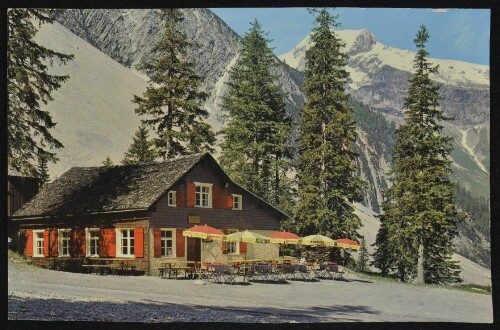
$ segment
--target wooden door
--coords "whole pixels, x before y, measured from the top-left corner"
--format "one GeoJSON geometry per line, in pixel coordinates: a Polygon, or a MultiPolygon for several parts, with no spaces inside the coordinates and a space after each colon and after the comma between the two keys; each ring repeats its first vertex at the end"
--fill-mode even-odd
{"type": "Polygon", "coordinates": [[[199,238],[194,238],[188,237],[187,240],[187,260],[190,261],[201,261],[201,239],[199,238]]]}

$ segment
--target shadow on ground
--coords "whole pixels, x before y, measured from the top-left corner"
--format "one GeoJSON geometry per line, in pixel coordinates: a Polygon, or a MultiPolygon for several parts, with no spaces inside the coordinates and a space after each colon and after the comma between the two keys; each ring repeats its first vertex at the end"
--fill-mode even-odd
{"type": "Polygon", "coordinates": [[[146,322],[150,323],[163,322],[231,322],[254,323],[301,323],[343,321],[359,321],[367,318],[362,316],[378,314],[380,313],[365,306],[351,306],[347,305],[315,307],[302,309],[294,308],[270,308],[264,307],[248,308],[244,307],[230,308],[224,308],[170,304],[147,299],[147,303],[140,303],[127,301],[122,303],[103,301],[71,301],[60,299],[23,298],[16,296],[8,296],[8,320],[39,320],[62,321],[96,321],[119,322],[146,322]],[[360,314],[360,318],[355,317],[360,314]]]}

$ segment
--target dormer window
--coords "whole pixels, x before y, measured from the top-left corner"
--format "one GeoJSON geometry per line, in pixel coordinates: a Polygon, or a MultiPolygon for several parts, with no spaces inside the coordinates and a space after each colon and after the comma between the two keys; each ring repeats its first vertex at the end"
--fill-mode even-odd
{"type": "Polygon", "coordinates": [[[203,183],[199,183],[195,182],[195,207],[210,208],[212,207],[212,184],[203,183]]]}
{"type": "Polygon", "coordinates": [[[232,194],[233,206],[232,210],[242,210],[242,195],[236,194],[232,194]]]}
{"type": "Polygon", "coordinates": [[[172,206],[175,207],[176,205],[176,191],[171,191],[169,192],[168,193],[168,206],[172,206]]]}

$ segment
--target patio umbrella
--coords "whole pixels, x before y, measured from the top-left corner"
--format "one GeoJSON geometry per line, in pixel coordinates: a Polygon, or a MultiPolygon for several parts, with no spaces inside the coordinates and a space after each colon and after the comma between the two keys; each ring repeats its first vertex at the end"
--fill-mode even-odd
{"type": "MultiPolygon", "coordinates": [[[[245,231],[237,232],[230,234],[225,236],[223,240],[229,242],[236,242],[257,243],[270,243],[270,238],[268,238],[260,234],[246,230],[245,231]]],[[[245,267],[244,276],[244,282],[246,279],[246,269],[245,267]]],[[[246,250],[245,252],[245,262],[246,260],[246,250]]]]}
{"type": "Polygon", "coordinates": [[[346,238],[343,238],[335,240],[336,244],[336,246],[342,248],[346,248],[356,250],[360,250],[361,247],[359,243],[353,240],[346,238]]]}
{"type": "MultiPolygon", "coordinates": [[[[220,230],[214,228],[205,224],[205,225],[201,226],[195,225],[195,226],[183,231],[183,236],[186,237],[205,239],[211,239],[222,240],[225,234],[220,230]]],[[[204,284],[204,281],[197,279],[194,284],[204,284]]]]}
{"type": "Polygon", "coordinates": [[[295,245],[300,243],[301,239],[299,236],[293,233],[284,231],[279,231],[269,234],[268,236],[270,239],[270,243],[289,244],[293,244],[295,245]]]}
{"type": "Polygon", "coordinates": [[[297,235],[293,233],[284,231],[277,231],[279,232],[274,232],[268,235],[270,239],[270,243],[291,244],[296,244],[300,243],[301,238],[297,235]]]}
{"type": "Polygon", "coordinates": [[[196,238],[207,239],[211,239],[222,240],[224,236],[224,233],[220,230],[214,228],[205,224],[206,225],[200,226],[195,225],[195,226],[183,231],[183,236],[187,237],[196,238]]]}
{"type": "Polygon", "coordinates": [[[346,238],[336,239],[336,246],[342,248],[341,255],[344,268],[345,266],[345,249],[360,250],[361,247],[359,243],[353,240],[346,238]]]}
{"type": "Polygon", "coordinates": [[[302,245],[306,245],[325,246],[332,246],[330,247],[336,246],[336,244],[334,240],[326,236],[318,234],[314,235],[310,235],[305,237],[303,237],[301,241],[302,245]]]}

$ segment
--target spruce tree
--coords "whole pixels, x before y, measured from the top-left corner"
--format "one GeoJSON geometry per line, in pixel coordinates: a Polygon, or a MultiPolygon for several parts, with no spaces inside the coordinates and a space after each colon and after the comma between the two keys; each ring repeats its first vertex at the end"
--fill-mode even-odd
{"type": "Polygon", "coordinates": [[[268,45],[269,41],[256,19],[251,25],[250,29],[241,40],[241,50],[237,61],[229,73],[228,90],[223,100],[222,108],[225,120],[225,128],[221,131],[222,137],[220,163],[234,180],[277,206],[285,206],[290,194],[290,183],[286,175],[289,171],[291,166],[290,160],[292,156],[291,138],[292,120],[285,108],[285,97],[278,83],[278,78],[273,71],[277,65],[277,59],[268,45]]]}
{"type": "Polygon", "coordinates": [[[358,259],[356,263],[356,269],[361,272],[365,272],[368,271],[368,253],[366,243],[364,239],[364,237],[361,241],[361,247],[359,253],[358,259]]]}
{"type": "MultiPolygon", "coordinates": [[[[428,30],[422,25],[413,41],[418,49],[413,64],[414,72],[404,104],[405,122],[396,132],[396,141],[393,153],[393,161],[391,175],[392,186],[388,189],[381,226],[388,232],[378,236],[376,244],[379,250],[390,251],[391,266],[402,280],[411,280],[416,277],[418,283],[447,283],[459,280],[459,265],[449,259],[454,251],[453,240],[457,233],[456,227],[459,217],[455,204],[455,185],[450,181],[451,165],[450,155],[452,138],[439,135],[444,127],[439,122],[452,119],[445,116],[439,106],[440,97],[437,85],[430,78],[439,68],[429,63],[427,58],[429,54],[425,49],[425,45],[429,38],[428,30]]],[[[375,253],[376,262],[380,262],[382,253],[375,253]]]]}
{"type": "Polygon", "coordinates": [[[122,164],[129,164],[141,162],[155,161],[157,154],[152,148],[153,146],[153,142],[149,140],[149,132],[146,126],[141,125],[135,133],[135,136],[132,143],[129,148],[125,154],[125,158],[122,160],[122,164]]]}
{"type": "Polygon", "coordinates": [[[360,191],[365,183],[356,176],[355,149],[356,135],[352,109],[348,105],[349,96],[344,90],[349,75],[345,68],[348,56],[340,49],[345,45],[331,28],[339,26],[338,16],[332,16],[326,9],[316,10],[316,25],[311,34],[312,45],[306,52],[305,87],[306,100],[300,111],[298,172],[297,170],[299,199],[294,214],[294,225],[301,235],[319,233],[334,238],[343,237],[358,238],[357,230],[361,227],[361,220],[355,215],[352,203],[361,199],[360,191]]]}
{"type": "Polygon", "coordinates": [[[39,184],[39,188],[41,188],[49,181],[50,177],[48,173],[47,163],[48,161],[46,157],[39,157],[38,164],[37,173],[38,171],[39,184]]]}
{"type": "Polygon", "coordinates": [[[147,89],[142,96],[134,96],[133,102],[137,104],[136,113],[144,117],[141,121],[157,133],[157,137],[153,141],[160,156],[165,159],[203,151],[213,151],[212,146],[215,142],[215,136],[209,124],[203,121],[209,117],[209,113],[200,105],[206,100],[207,94],[199,90],[202,79],[195,72],[195,64],[188,61],[186,57],[189,48],[196,45],[189,41],[186,35],[178,30],[176,25],[183,20],[182,12],[178,9],[169,8],[160,10],[159,14],[164,25],[164,33],[161,40],[151,49],[153,60],[144,60],[137,68],[145,71],[150,78],[147,89]]]}
{"type": "Polygon", "coordinates": [[[104,167],[110,167],[114,165],[114,164],[110,158],[109,155],[107,155],[105,160],[102,163],[104,167]]]}
{"type": "Polygon", "coordinates": [[[34,38],[41,25],[47,23],[52,24],[54,20],[53,15],[56,10],[42,9],[19,9],[8,9],[7,75],[8,97],[8,164],[24,174],[40,177],[38,163],[57,162],[56,154],[50,150],[62,148],[62,143],[53,136],[50,131],[55,125],[49,112],[41,109],[42,104],[46,104],[54,99],[50,94],[59,88],[70,77],[65,75],[56,75],[48,73],[49,66],[55,61],[65,64],[74,56],[61,53],[47,48],[35,42],[34,38]]]}

